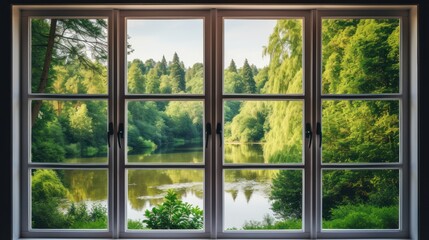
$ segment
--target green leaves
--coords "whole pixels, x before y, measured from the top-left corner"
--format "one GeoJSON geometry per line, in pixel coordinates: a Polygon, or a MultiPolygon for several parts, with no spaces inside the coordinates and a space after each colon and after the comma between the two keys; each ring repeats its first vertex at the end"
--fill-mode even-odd
{"type": "Polygon", "coordinates": [[[142,221],[144,222],[148,228],[155,229],[199,229],[203,228],[203,212],[198,206],[194,206],[179,199],[177,195],[173,190],[169,190],[165,198],[165,202],[155,207],[150,210],[146,210],[145,215],[146,219],[142,221]]]}

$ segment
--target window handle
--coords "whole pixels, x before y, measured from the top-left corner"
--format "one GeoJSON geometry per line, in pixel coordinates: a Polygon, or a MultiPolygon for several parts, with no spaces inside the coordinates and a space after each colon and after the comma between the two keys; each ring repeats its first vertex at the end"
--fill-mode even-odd
{"type": "Polygon", "coordinates": [[[317,122],[317,125],[316,134],[319,135],[319,148],[321,148],[322,142],[322,136],[321,123],[319,122],[317,122]]]}
{"type": "Polygon", "coordinates": [[[306,123],[305,132],[305,137],[306,139],[309,138],[309,141],[308,148],[312,147],[311,146],[312,140],[312,136],[311,125],[310,123],[306,123]]]}
{"type": "Polygon", "coordinates": [[[212,133],[211,125],[210,123],[206,123],[205,133],[206,135],[206,141],[205,148],[209,147],[208,146],[209,137],[212,133]]]}
{"type": "Polygon", "coordinates": [[[113,128],[113,124],[114,123],[110,122],[108,127],[107,138],[108,145],[109,149],[111,145],[110,141],[111,137],[114,133],[113,128]]]}
{"type": "Polygon", "coordinates": [[[124,137],[124,124],[122,123],[120,123],[118,129],[117,135],[119,148],[122,148],[121,138],[122,140],[124,137]]]}
{"type": "Polygon", "coordinates": [[[220,144],[219,146],[222,146],[222,140],[223,142],[222,135],[222,125],[221,123],[217,123],[216,130],[216,134],[219,134],[219,138],[220,144]]]}

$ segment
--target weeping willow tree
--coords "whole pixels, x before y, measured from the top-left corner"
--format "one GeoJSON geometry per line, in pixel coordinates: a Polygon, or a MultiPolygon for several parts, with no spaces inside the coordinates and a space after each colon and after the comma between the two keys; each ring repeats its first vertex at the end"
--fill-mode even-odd
{"type": "MultiPolygon", "coordinates": [[[[350,20],[323,20],[322,29],[322,94],[374,94],[399,92],[399,21],[395,19],[352,19],[350,20]]],[[[348,162],[399,162],[399,101],[351,100],[324,100],[322,104],[322,119],[324,139],[322,152],[323,162],[341,163],[348,162]]],[[[399,183],[398,171],[383,170],[379,171],[327,171],[323,172],[323,209],[324,227],[331,228],[398,228],[398,211],[399,183]],[[369,224],[363,225],[355,223],[356,217],[369,224]],[[381,224],[372,225],[370,219],[376,219],[381,224]],[[367,206],[368,211],[360,211],[362,204],[367,206]]],[[[263,89],[267,93],[302,93],[302,73],[301,28],[296,21],[287,20],[278,22],[270,38],[265,53],[270,55],[268,80],[263,89]]],[[[273,103],[272,113],[268,118],[270,129],[265,135],[264,155],[273,162],[300,162],[302,157],[302,105],[291,101],[286,104],[273,103]]],[[[283,217],[298,216],[296,206],[292,208],[294,202],[301,202],[301,196],[292,189],[300,190],[302,180],[293,175],[290,171],[285,171],[275,179],[271,195],[273,210],[283,217]],[[291,184],[292,180],[298,183],[291,184]]]]}

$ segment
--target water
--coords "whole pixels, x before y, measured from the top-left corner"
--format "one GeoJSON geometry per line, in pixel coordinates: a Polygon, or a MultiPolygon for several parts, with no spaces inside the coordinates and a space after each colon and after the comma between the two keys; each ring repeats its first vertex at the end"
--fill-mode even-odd
{"type": "MultiPolygon", "coordinates": [[[[204,171],[200,169],[133,169],[127,171],[127,178],[128,184],[126,214],[128,219],[139,220],[144,219],[144,211],[161,203],[168,189],[173,189],[181,196],[181,200],[204,209],[204,184],[204,171]]],[[[277,170],[257,170],[225,170],[224,175],[224,204],[223,208],[224,220],[224,229],[241,229],[247,221],[262,221],[265,215],[274,216],[269,199],[270,185],[272,177],[276,174],[277,170]]],[[[202,146],[191,146],[180,146],[156,153],[128,156],[128,162],[178,162],[203,163],[203,157],[202,146]]],[[[101,203],[107,206],[107,180],[105,174],[99,174],[99,181],[93,173],[91,178],[83,181],[88,183],[69,187],[73,189],[72,193],[90,197],[81,200],[90,205],[94,203],[101,203]],[[93,196],[84,192],[98,189],[105,189],[101,196],[93,196]],[[98,186],[91,186],[91,180],[98,186]]],[[[261,144],[250,144],[230,145],[226,144],[225,149],[225,162],[264,162],[261,144]]],[[[83,176],[82,172],[68,171],[66,176],[68,186],[78,182],[82,182],[83,176]]]]}

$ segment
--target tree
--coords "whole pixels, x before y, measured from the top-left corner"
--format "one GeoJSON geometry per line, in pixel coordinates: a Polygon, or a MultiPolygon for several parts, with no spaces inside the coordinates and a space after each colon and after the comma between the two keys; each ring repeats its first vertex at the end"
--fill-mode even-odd
{"type": "Polygon", "coordinates": [[[204,87],[204,67],[202,63],[195,63],[193,66],[186,71],[186,92],[189,93],[199,94],[203,93],[204,87]]]}
{"type": "Polygon", "coordinates": [[[245,59],[245,61],[241,70],[240,75],[241,75],[243,79],[244,89],[243,93],[256,93],[256,85],[253,74],[253,71],[249,64],[247,59],[245,59]]]}
{"type": "Polygon", "coordinates": [[[272,185],[270,195],[270,200],[273,201],[271,205],[271,209],[278,215],[284,219],[302,219],[302,201],[303,203],[302,195],[302,188],[303,178],[302,171],[294,170],[283,170],[276,174],[272,181],[272,185]]]}
{"type": "Polygon", "coordinates": [[[55,171],[46,169],[33,170],[31,186],[32,192],[32,228],[62,228],[66,225],[66,221],[65,217],[62,213],[60,207],[64,202],[68,193],[67,189],[63,185],[60,179],[55,171]]]}
{"type": "Polygon", "coordinates": [[[84,156],[84,150],[87,146],[88,145],[83,143],[88,139],[88,136],[91,136],[93,132],[92,125],[92,118],[88,116],[88,110],[86,104],[80,104],[82,105],[76,107],[76,112],[72,113],[70,116],[70,126],[73,131],[73,134],[79,143],[80,141],[81,156],[84,156]]]}
{"type": "Polygon", "coordinates": [[[230,72],[234,72],[237,73],[237,68],[235,63],[233,59],[232,58],[229,66],[227,70],[230,72]]]}
{"type": "Polygon", "coordinates": [[[145,86],[146,88],[145,77],[141,69],[141,65],[137,61],[133,61],[130,66],[128,70],[127,79],[128,92],[131,93],[145,93],[145,86]]]}
{"type": "Polygon", "coordinates": [[[168,71],[167,62],[164,55],[163,56],[161,62],[159,64],[159,70],[161,75],[168,75],[168,71]]]}
{"type": "MultiPolygon", "coordinates": [[[[49,74],[54,62],[60,62],[66,64],[73,61],[78,61],[82,67],[89,69],[99,69],[91,59],[99,61],[106,61],[108,53],[107,50],[107,22],[103,19],[53,19],[48,20],[44,19],[32,19],[32,31],[33,29],[32,40],[33,48],[41,48],[34,51],[32,65],[33,69],[38,69],[33,73],[40,73],[40,77],[32,75],[32,90],[38,93],[46,93],[46,91],[52,84],[51,78],[49,74]],[[42,58],[39,54],[44,53],[43,61],[37,62],[42,58]],[[87,51],[91,51],[91,55],[87,55],[87,51]]],[[[32,114],[32,125],[40,112],[41,102],[37,102],[33,105],[32,114]]]]}
{"type": "Polygon", "coordinates": [[[171,84],[172,88],[172,92],[175,93],[186,92],[186,88],[185,73],[184,69],[183,69],[177,53],[174,53],[173,60],[170,67],[169,66],[170,72],[171,84]]]}

